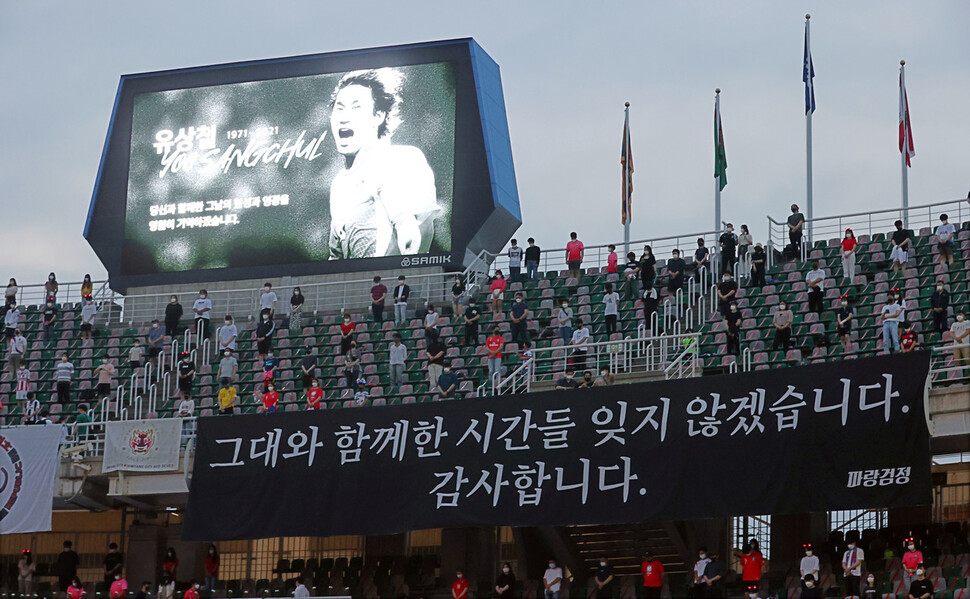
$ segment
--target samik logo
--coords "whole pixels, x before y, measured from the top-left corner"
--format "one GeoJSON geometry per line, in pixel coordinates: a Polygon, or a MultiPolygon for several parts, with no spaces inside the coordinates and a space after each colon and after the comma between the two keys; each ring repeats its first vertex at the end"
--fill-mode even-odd
{"type": "Polygon", "coordinates": [[[431,265],[451,264],[452,260],[452,255],[441,255],[437,256],[404,257],[400,266],[405,267],[431,265]]]}
{"type": "Polygon", "coordinates": [[[23,464],[18,452],[11,442],[5,436],[0,436],[0,520],[4,519],[11,511],[19,498],[23,483],[23,464]]]}

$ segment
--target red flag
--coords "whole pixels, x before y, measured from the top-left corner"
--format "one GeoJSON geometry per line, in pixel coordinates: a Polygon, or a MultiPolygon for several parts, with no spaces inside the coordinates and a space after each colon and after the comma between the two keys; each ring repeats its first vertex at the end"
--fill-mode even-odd
{"type": "Polygon", "coordinates": [[[621,224],[626,225],[630,220],[632,223],[632,210],[633,174],[634,170],[633,163],[631,139],[629,128],[629,110],[627,107],[623,135],[623,140],[621,154],[622,199],[621,218],[621,224]]]}
{"type": "Polygon", "coordinates": [[[899,149],[901,153],[905,153],[906,163],[907,167],[911,167],[911,158],[916,155],[914,147],[910,117],[908,107],[908,100],[902,76],[900,74],[899,114],[899,149]]]}

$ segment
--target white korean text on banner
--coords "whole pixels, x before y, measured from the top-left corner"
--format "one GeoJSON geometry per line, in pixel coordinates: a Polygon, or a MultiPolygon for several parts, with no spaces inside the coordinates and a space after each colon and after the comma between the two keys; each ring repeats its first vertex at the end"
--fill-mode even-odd
{"type": "Polygon", "coordinates": [[[929,434],[924,414],[924,386],[930,362],[927,351],[729,375],[497,397],[394,406],[200,419],[197,454],[183,531],[185,540],[202,541],[285,536],[395,533],[414,529],[457,526],[543,526],[624,523],[656,518],[670,520],[929,504],[931,500],[929,434]]]}
{"type": "Polygon", "coordinates": [[[182,425],[182,418],[139,420],[108,422],[105,426],[106,441],[103,468],[104,472],[120,471],[141,472],[161,472],[179,470],[179,453],[182,425]]]}
{"type": "Polygon", "coordinates": [[[53,501],[59,456],[59,445],[62,434],[62,427],[53,425],[32,425],[0,429],[0,534],[50,531],[53,501]]]}

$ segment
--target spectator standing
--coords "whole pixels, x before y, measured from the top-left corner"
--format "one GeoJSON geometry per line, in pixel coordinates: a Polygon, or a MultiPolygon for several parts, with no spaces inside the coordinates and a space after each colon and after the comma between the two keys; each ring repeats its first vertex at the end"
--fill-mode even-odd
{"type": "Polygon", "coordinates": [[[383,323],[383,314],[385,306],[386,298],[388,291],[387,287],[383,284],[380,276],[373,277],[373,284],[370,291],[371,297],[371,309],[374,321],[378,323],[383,323]]]}
{"type": "Polygon", "coordinates": [[[641,573],[643,577],[644,595],[645,599],[660,599],[663,585],[664,567],[661,561],[653,556],[651,552],[647,551],[641,564],[641,573]]]}
{"type": "Polygon", "coordinates": [[[275,312],[275,305],[278,300],[277,294],[273,291],[271,282],[267,281],[262,288],[260,298],[260,313],[269,315],[270,319],[273,319],[275,312]]]}
{"type": "Polygon", "coordinates": [[[145,580],[142,585],[139,591],[135,596],[135,599],[150,599],[150,588],[151,584],[145,580]]]}
{"type": "Polygon", "coordinates": [[[703,579],[705,599],[718,599],[721,595],[721,590],[723,587],[723,578],[726,572],[724,563],[719,560],[718,552],[716,550],[711,552],[710,557],[710,561],[705,568],[703,579]]]}
{"type": "Polygon", "coordinates": [[[767,255],[761,243],[756,244],[751,256],[751,276],[750,287],[762,289],[766,284],[765,278],[767,255]]]}
{"type": "MultiPolygon", "coordinates": [[[[164,321],[165,327],[165,335],[173,338],[177,336],[179,323],[183,315],[183,309],[178,300],[178,296],[173,295],[165,309],[164,321]]],[[[85,307],[89,300],[85,300],[85,307]]]]}
{"type": "MultiPolygon", "coordinates": [[[[22,398],[18,397],[23,406],[23,419],[22,424],[27,425],[35,425],[40,423],[42,407],[39,401],[33,392],[26,392],[22,398]]],[[[20,394],[18,390],[18,396],[20,394]]]]}
{"type": "Polygon", "coordinates": [[[909,589],[912,584],[916,579],[916,571],[924,564],[924,558],[922,552],[917,549],[914,537],[907,539],[907,551],[902,555],[901,564],[903,568],[903,580],[904,588],[909,589]]]}
{"type": "Polygon", "coordinates": [[[429,389],[433,389],[442,373],[443,372],[444,360],[446,349],[444,345],[439,338],[430,339],[425,350],[426,356],[428,363],[427,367],[428,375],[429,389]]]}
{"type": "Polygon", "coordinates": [[[197,342],[201,348],[202,339],[208,339],[210,332],[210,322],[212,306],[212,302],[208,297],[206,288],[199,291],[199,296],[195,301],[193,305],[193,309],[195,325],[195,331],[198,336],[197,342]]]}
{"type": "Polygon", "coordinates": [[[501,572],[496,579],[495,592],[499,599],[513,599],[514,595],[514,591],[516,584],[516,579],[513,573],[509,561],[502,564],[501,572]]]}
{"type": "Polygon", "coordinates": [[[789,231],[789,237],[793,254],[795,257],[800,256],[804,225],[806,221],[804,215],[800,212],[797,204],[792,204],[790,208],[792,214],[788,217],[787,224],[789,231]]]}
{"type": "Polygon", "coordinates": [[[854,315],[852,309],[844,298],[840,298],[836,300],[836,320],[837,334],[844,350],[846,350],[851,342],[851,334],[854,315]]]}
{"type": "Polygon", "coordinates": [[[645,329],[653,333],[653,326],[652,317],[657,311],[659,304],[659,295],[656,289],[652,287],[644,290],[642,303],[643,307],[643,313],[645,329]]]}
{"type": "Polygon", "coordinates": [[[611,599],[612,595],[612,589],[614,578],[614,571],[612,565],[610,564],[607,556],[601,556],[598,568],[595,575],[595,582],[597,586],[596,593],[596,599],[611,599]]]}
{"type": "Polygon", "coordinates": [[[270,383],[266,388],[262,396],[261,401],[263,405],[263,413],[275,413],[277,410],[280,397],[273,383],[270,383]]]}
{"type": "Polygon", "coordinates": [[[590,334],[589,330],[583,317],[578,317],[578,326],[573,332],[571,342],[573,349],[571,359],[574,370],[584,370],[587,368],[588,346],[590,334]]]}
{"type": "Polygon", "coordinates": [[[237,349],[238,329],[234,323],[232,316],[227,314],[224,318],[224,325],[219,329],[218,336],[219,347],[220,351],[230,350],[234,353],[237,349]]]}
{"type": "Polygon", "coordinates": [[[736,297],[738,286],[728,269],[722,272],[722,280],[717,287],[717,293],[719,301],[719,306],[722,316],[726,317],[730,310],[730,305],[736,301],[736,297]]]}
{"type": "Polygon", "coordinates": [[[82,339],[91,339],[93,335],[93,329],[97,312],[97,307],[92,299],[89,298],[83,302],[81,313],[81,321],[80,330],[82,339]]]}
{"type": "Polygon", "coordinates": [[[393,301],[395,318],[395,325],[398,326],[406,322],[406,315],[408,299],[410,294],[410,288],[405,282],[406,279],[404,275],[398,276],[398,284],[394,290],[393,301]]]}
{"type": "Polygon", "coordinates": [[[175,583],[168,574],[163,576],[158,588],[158,599],[174,599],[175,583]]]}
{"type": "Polygon", "coordinates": [[[215,591],[219,575],[220,559],[217,546],[211,543],[207,551],[207,555],[204,561],[204,580],[206,589],[211,592],[215,591]]]}
{"type": "Polygon", "coordinates": [[[7,309],[4,315],[5,335],[8,340],[14,336],[14,332],[19,328],[19,321],[21,313],[15,304],[7,304],[7,309]]]}
{"type": "Polygon", "coordinates": [[[304,348],[304,354],[301,359],[300,369],[301,375],[301,389],[305,391],[310,385],[312,380],[316,378],[318,363],[318,351],[316,347],[304,348]]]}
{"type": "Polygon", "coordinates": [[[452,313],[456,319],[464,312],[463,307],[467,302],[468,298],[466,294],[466,287],[462,279],[460,274],[455,274],[454,283],[451,290],[452,296],[452,313]]]}
{"type": "Polygon", "coordinates": [[[507,286],[507,282],[501,270],[496,270],[495,275],[490,285],[490,299],[492,311],[495,315],[502,313],[502,309],[504,294],[504,292],[507,286]]]}
{"type": "Polygon", "coordinates": [[[342,355],[347,353],[351,344],[355,339],[355,334],[356,324],[352,319],[350,312],[344,312],[342,322],[340,325],[340,332],[341,336],[340,341],[340,351],[342,355]]]}
{"type": "Polygon", "coordinates": [[[734,272],[734,263],[736,259],[736,254],[738,242],[738,238],[734,231],[733,224],[728,223],[725,231],[719,238],[720,260],[720,273],[734,272]]]}
{"type": "Polygon", "coordinates": [[[441,399],[451,399],[455,397],[457,391],[458,379],[456,373],[452,372],[450,364],[443,364],[442,373],[437,380],[436,391],[441,399]]]}
{"type": "Polygon", "coordinates": [[[902,327],[903,331],[900,336],[900,344],[902,352],[910,352],[916,349],[918,345],[918,336],[913,327],[911,322],[906,321],[902,323],[902,327]]]}
{"type": "Polygon", "coordinates": [[[324,391],[319,385],[318,379],[314,377],[311,382],[307,391],[307,410],[319,410],[323,408],[324,391]]]}
{"type": "Polygon", "coordinates": [[[537,280],[541,254],[541,248],[535,244],[535,239],[530,237],[527,241],[528,245],[524,254],[527,272],[527,276],[533,280],[537,280]]]}
{"type": "Polygon", "coordinates": [[[46,303],[42,312],[42,318],[44,333],[44,339],[47,344],[54,340],[54,336],[55,328],[58,316],[58,310],[52,298],[48,298],[46,303]]]}
{"type": "Polygon", "coordinates": [[[908,590],[907,599],[932,599],[934,596],[934,587],[933,583],[925,578],[925,569],[921,567],[916,570],[917,579],[911,585],[908,590]]]}
{"type": "MultiPolygon", "coordinates": [[[[57,294],[59,290],[59,284],[56,279],[56,276],[54,272],[50,272],[48,279],[45,283],[44,287],[45,289],[45,301],[55,303],[57,294]]],[[[61,588],[67,588],[65,586],[61,588]]]]}
{"type": "Polygon", "coordinates": [[[607,249],[608,249],[607,261],[606,274],[618,274],[618,257],[616,253],[614,244],[609,244],[607,249]]]}
{"type": "Polygon", "coordinates": [[[698,246],[694,253],[695,280],[699,282],[703,282],[709,266],[710,256],[710,251],[705,245],[704,238],[697,238],[697,244],[698,246]]]}
{"type": "Polygon", "coordinates": [[[891,250],[890,257],[892,264],[894,274],[898,274],[900,270],[904,271],[908,262],[908,252],[910,244],[910,239],[909,232],[903,228],[903,222],[897,219],[894,224],[896,230],[892,233],[891,240],[891,250]]]}
{"type": "Polygon", "coordinates": [[[451,593],[452,591],[452,599],[467,599],[467,596],[470,585],[468,581],[464,576],[462,571],[459,569],[456,573],[456,579],[452,586],[451,593]]]}
{"type": "Polygon", "coordinates": [[[564,344],[568,344],[571,340],[573,331],[572,327],[573,309],[569,305],[567,298],[563,298],[560,303],[560,307],[557,312],[557,319],[559,323],[559,334],[564,344]]]}
{"type": "Polygon", "coordinates": [[[81,288],[81,295],[84,300],[93,296],[93,283],[90,274],[85,274],[82,281],[81,288]]]}
{"type": "Polygon", "coordinates": [[[737,238],[738,244],[738,259],[741,264],[747,265],[747,260],[750,249],[753,244],[753,238],[746,224],[742,224],[740,228],[740,233],[737,238]]]}
{"type": "Polygon", "coordinates": [[[668,295],[675,296],[677,290],[682,289],[683,285],[684,273],[686,266],[684,260],[680,258],[680,252],[677,248],[672,251],[672,259],[667,263],[666,267],[668,278],[668,295]]]}
{"type": "Polygon", "coordinates": [[[21,556],[17,564],[17,585],[18,591],[21,596],[28,597],[34,594],[34,582],[36,570],[36,564],[29,549],[22,550],[21,556]]]}
{"type": "Polygon", "coordinates": [[[956,315],[955,321],[950,327],[950,331],[955,347],[953,348],[954,358],[954,364],[957,366],[965,366],[970,364],[970,347],[965,347],[970,341],[970,323],[965,318],[965,314],[963,310],[959,310],[956,315]]]}
{"type": "Polygon", "coordinates": [[[103,559],[103,568],[104,572],[103,581],[105,586],[109,586],[114,581],[116,576],[120,577],[124,564],[124,556],[118,549],[117,543],[111,542],[108,547],[108,551],[103,559]]]}
{"type": "Polygon", "coordinates": [[[267,354],[267,356],[262,365],[263,377],[263,383],[264,389],[271,383],[275,383],[275,374],[279,364],[279,360],[275,358],[272,351],[267,354]]]}
{"type": "Polygon", "coordinates": [[[704,599],[705,593],[704,575],[707,565],[712,561],[707,555],[707,548],[702,546],[698,550],[698,558],[693,567],[693,578],[691,582],[691,591],[690,596],[694,599],[704,599]]]}
{"type": "Polygon", "coordinates": [[[31,384],[31,372],[27,367],[26,362],[21,361],[18,365],[15,375],[16,382],[15,391],[15,398],[18,402],[26,400],[31,384]]]}
{"type": "Polygon", "coordinates": [[[70,390],[75,368],[72,362],[68,359],[68,354],[64,351],[55,367],[55,385],[58,403],[65,407],[70,403],[70,390]]]}
{"type": "Polygon", "coordinates": [[[440,317],[434,305],[428,303],[427,312],[424,319],[424,327],[426,339],[439,339],[440,337],[439,329],[440,317]]]}
{"type": "Polygon", "coordinates": [[[563,570],[557,564],[555,559],[550,559],[548,563],[548,567],[545,571],[543,577],[544,589],[544,599],[560,599],[561,593],[561,584],[563,580],[563,570]]]}
{"type": "Polygon", "coordinates": [[[858,596],[860,589],[860,579],[865,559],[864,551],[858,547],[855,539],[848,542],[841,564],[843,570],[846,595],[852,596],[853,595],[858,596]]]}
{"type": "Polygon", "coordinates": [[[821,314],[823,310],[823,300],[825,277],[825,272],[821,269],[817,260],[812,261],[812,270],[806,275],[806,283],[808,287],[808,310],[821,314]]]}
{"type": "Polygon", "coordinates": [[[523,249],[517,245],[517,240],[512,238],[510,247],[507,253],[510,280],[513,282],[518,282],[521,278],[521,266],[523,255],[523,249]]]}
{"type": "Polygon", "coordinates": [[[356,342],[352,341],[348,350],[344,355],[344,374],[348,388],[354,389],[356,386],[356,382],[360,375],[362,370],[361,363],[362,358],[361,353],[357,348],[356,342]]]}
{"type": "Polygon", "coordinates": [[[400,388],[404,383],[404,375],[406,368],[407,348],[402,342],[402,338],[400,334],[394,333],[389,349],[389,364],[390,388],[395,392],[400,392],[400,388]]]}
{"type": "Polygon", "coordinates": [[[136,371],[144,365],[144,349],[141,344],[140,340],[136,339],[129,350],[129,365],[132,370],[136,371]]]}
{"type": "Polygon", "coordinates": [[[147,336],[148,342],[148,359],[154,364],[156,364],[157,358],[162,352],[164,348],[164,332],[161,328],[157,319],[152,321],[152,324],[147,336]]]}
{"type": "Polygon", "coordinates": [[[624,299],[631,300],[635,299],[638,295],[637,283],[640,276],[640,263],[636,258],[636,254],[630,251],[627,255],[627,261],[624,267],[623,276],[624,274],[624,287],[625,291],[624,295],[624,299]]]}
{"type": "Polygon", "coordinates": [[[574,378],[574,369],[567,367],[563,376],[556,381],[555,390],[573,390],[578,389],[583,385],[574,378]]]}
{"type": "Polygon", "coordinates": [[[653,288],[656,276],[656,259],[652,253],[652,249],[650,245],[645,245],[639,260],[639,270],[642,286],[644,290],[653,288]]]}
{"type": "Polygon", "coordinates": [[[303,324],[302,312],[305,302],[305,298],[300,287],[298,286],[293,289],[290,300],[289,321],[288,329],[302,332],[303,324]]]}
{"type": "MultiPolygon", "coordinates": [[[[612,283],[606,283],[606,292],[603,298],[603,303],[605,307],[604,313],[606,324],[606,333],[609,335],[617,332],[617,327],[618,311],[620,300],[619,294],[614,291],[612,283]]],[[[636,285],[636,279],[634,276],[633,284],[636,285]]]]}
{"type": "Polygon", "coordinates": [[[742,583],[749,589],[760,589],[760,583],[762,576],[762,572],[765,562],[759,546],[757,539],[751,539],[746,547],[746,551],[742,554],[740,562],[742,567],[742,583]]]}
{"type": "Polygon", "coordinates": [[[515,301],[510,311],[512,341],[521,345],[529,341],[528,325],[529,309],[525,301],[522,293],[516,293],[515,297],[515,301]]]}
{"type": "Polygon", "coordinates": [[[727,330],[726,335],[726,346],[725,351],[727,354],[740,355],[741,352],[740,343],[742,315],[738,308],[737,303],[732,301],[730,304],[728,312],[724,317],[724,322],[727,330]]]}
{"type": "Polygon", "coordinates": [[[810,543],[803,546],[804,551],[804,555],[801,559],[799,567],[800,576],[803,581],[805,580],[807,576],[812,576],[814,581],[818,577],[820,569],[820,562],[818,557],[814,555],[813,547],[810,543]]]}
{"type": "Polygon", "coordinates": [[[257,325],[255,333],[257,344],[257,360],[262,361],[272,350],[272,341],[275,331],[275,324],[269,313],[263,312],[261,315],[261,321],[257,325]]]}
{"type": "Polygon", "coordinates": [[[932,311],[934,328],[935,331],[942,334],[948,327],[948,310],[950,303],[950,294],[945,288],[944,281],[941,280],[936,283],[936,288],[930,298],[930,302],[932,311]]]}
{"type": "Polygon", "coordinates": [[[191,356],[189,352],[182,352],[181,359],[178,366],[178,388],[181,400],[184,401],[191,397],[193,383],[196,372],[195,365],[191,360],[191,356]]]}
{"type": "Polygon", "coordinates": [[[8,285],[5,290],[5,301],[6,305],[10,306],[14,306],[17,302],[16,298],[19,291],[19,287],[17,283],[15,278],[10,278],[8,285]]]}
{"type": "Polygon", "coordinates": [[[222,415],[232,415],[234,410],[235,405],[237,398],[237,389],[229,382],[223,379],[222,386],[217,395],[219,414],[222,415]]]}
{"type": "Polygon", "coordinates": [[[935,233],[938,239],[939,260],[941,264],[953,265],[953,260],[954,238],[956,234],[956,226],[948,221],[948,215],[944,213],[940,215],[941,224],[937,228],[935,233]]]}
{"type": "Polygon", "coordinates": [[[792,328],[793,322],[793,314],[785,302],[781,302],[777,310],[772,317],[772,324],[775,329],[775,333],[772,346],[772,350],[777,350],[780,345],[786,352],[790,349],[792,328]]]}
{"type": "Polygon", "coordinates": [[[843,273],[843,278],[851,283],[854,279],[856,274],[856,257],[858,246],[857,241],[851,228],[845,230],[844,238],[841,242],[841,254],[843,273]]]}
{"type": "Polygon", "coordinates": [[[498,327],[493,327],[491,335],[486,340],[486,345],[487,363],[490,381],[497,384],[497,379],[501,377],[502,371],[502,357],[505,341],[501,335],[498,327]]]}
{"type": "Polygon", "coordinates": [[[895,294],[890,294],[885,305],[881,309],[883,347],[883,352],[887,354],[890,353],[890,348],[897,352],[900,352],[899,332],[898,330],[900,319],[903,313],[903,308],[896,299],[895,294]]]}
{"type": "Polygon", "coordinates": [[[581,267],[584,256],[584,244],[579,241],[575,232],[570,232],[570,240],[566,245],[566,259],[569,272],[569,276],[578,280],[581,276],[581,267]]]}
{"type": "Polygon", "coordinates": [[[93,374],[97,377],[97,385],[96,389],[99,404],[111,394],[111,389],[113,380],[117,373],[116,369],[113,363],[106,357],[100,365],[95,369],[93,374]]]}
{"type": "Polygon", "coordinates": [[[471,297],[462,317],[464,321],[464,337],[463,344],[466,346],[473,345],[477,346],[479,342],[479,328],[481,312],[474,297],[471,297]]]}
{"type": "Polygon", "coordinates": [[[27,348],[27,341],[19,329],[15,329],[13,337],[8,341],[8,367],[12,376],[16,376],[17,371],[24,359],[27,348]]]}

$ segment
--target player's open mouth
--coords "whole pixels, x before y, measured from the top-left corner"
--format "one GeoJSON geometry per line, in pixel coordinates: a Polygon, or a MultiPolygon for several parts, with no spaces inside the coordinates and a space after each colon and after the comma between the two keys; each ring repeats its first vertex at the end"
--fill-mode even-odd
{"type": "Polygon", "coordinates": [[[348,128],[340,128],[338,131],[338,136],[342,139],[347,139],[353,136],[353,130],[348,128]]]}

